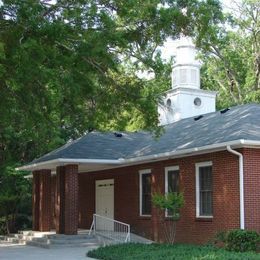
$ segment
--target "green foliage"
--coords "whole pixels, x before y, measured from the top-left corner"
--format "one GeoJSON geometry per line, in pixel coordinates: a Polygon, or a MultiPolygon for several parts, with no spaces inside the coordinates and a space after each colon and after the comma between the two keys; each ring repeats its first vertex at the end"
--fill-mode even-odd
{"type": "Polygon", "coordinates": [[[259,48],[260,36],[259,31],[260,23],[259,16],[260,6],[259,1],[255,0],[252,1],[245,0],[235,3],[232,8],[231,14],[226,14],[223,23],[212,26],[209,34],[201,40],[198,44],[201,49],[203,65],[202,70],[202,87],[206,89],[218,91],[217,107],[221,108],[239,104],[253,102],[260,103],[260,69],[259,48]]]}
{"type": "Polygon", "coordinates": [[[164,240],[168,243],[173,244],[175,240],[176,232],[176,223],[180,218],[180,210],[184,205],[184,200],[183,193],[175,192],[170,192],[166,194],[157,193],[153,194],[152,195],[152,204],[160,210],[161,212],[160,216],[161,220],[162,228],[163,228],[164,240]],[[169,221],[165,221],[164,216],[165,218],[165,213],[167,213],[167,217],[169,221]]]}
{"type": "Polygon", "coordinates": [[[16,172],[14,168],[9,166],[2,170],[2,174],[0,174],[0,215],[1,223],[0,232],[4,233],[15,232],[21,227],[25,225],[28,227],[30,225],[31,205],[31,182],[27,179],[25,179],[23,174],[16,172]]]}
{"type": "Polygon", "coordinates": [[[223,239],[226,245],[227,250],[239,252],[254,251],[256,251],[258,243],[260,243],[260,235],[256,231],[242,230],[232,230],[227,232],[223,239]]]}
{"type": "Polygon", "coordinates": [[[96,0],[54,1],[3,0],[0,6],[0,90],[1,94],[0,105],[0,178],[2,182],[0,192],[2,206],[1,210],[7,221],[23,209],[30,208],[24,206],[25,200],[20,189],[27,187],[19,177],[13,173],[9,174],[9,169],[26,163],[93,129],[102,130],[131,130],[146,129],[159,131],[157,127],[157,103],[159,95],[170,86],[170,64],[162,60],[158,48],[168,37],[177,38],[181,33],[188,34],[195,32],[202,35],[207,31],[208,23],[215,23],[222,19],[221,8],[218,0],[205,1],[165,1],[155,0],[143,2],[137,1],[114,0],[110,1],[96,0]],[[140,79],[136,72],[149,70],[155,75],[153,79],[140,79]],[[8,184],[16,179],[16,189],[8,184]]]}
{"type": "Polygon", "coordinates": [[[217,233],[214,239],[214,242],[218,243],[219,242],[225,243],[227,234],[227,231],[221,231],[217,233]]]}
{"type": "Polygon", "coordinates": [[[101,247],[97,249],[88,252],[86,256],[92,257],[97,259],[110,260],[122,260],[120,259],[129,260],[135,259],[142,260],[148,259],[153,260],[172,260],[176,259],[187,260],[193,259],[200,260],[206,259],[217,260],[229,259],[236,260],[255,260],[259,259],[259,254],[251,253],[242,253],[230,252],[223,249],[218,249],[213,247],[205,246],[184,245],[178,244],[173,245],[163,244],[149,244],[151,245],[129,243],[131,244],[125,244],[109,246],[101,247]]]}
{"type": "Polygon", "coordinates": [[[159,94],[170,85],[169,65],[162,60],[158,48],[169,37],[177,38],[180,33],[191,34],[196,26],[196,34],[205,33],[208,23],[218,22],[222,17],[220,5],[218,0],[204,2],[197,0],[190,2],[153,0],[148,2],[116,0],[109,1],[97,0],[55,1],[5,0],[0,7],[0,85],[1,92],[0,111],[0,165],[23,164],[93,129],[103,130],[112,129],[122,130],[153,129],[157,127],[157,111],[156,106],[159,94]],[[153,80],[137,78],[136,71],[150,70],[155,76],[153,80]]]}
{"type": "Polygon", "coordinates": [[[168,216],[174,220],[178,220],[180,217],[180,210],[184,205],[184,198],[183,193],[171,192],[170,192],[166,194],[157,193],[153,194],[152,198],[152,202],[154,205],[156,207],[160,209],[165,211],[166,209],[168,212],[168,216]]]}

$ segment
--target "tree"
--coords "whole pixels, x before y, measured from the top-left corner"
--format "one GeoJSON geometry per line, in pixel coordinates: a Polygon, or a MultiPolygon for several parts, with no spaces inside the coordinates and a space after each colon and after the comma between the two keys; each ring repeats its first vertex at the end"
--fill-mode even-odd
{"type": "Polygon", "coordinates": [[[31,205],[30,201],[31,195],[31,188],[30,181],[24,178],[24,175],[21,174],[14,171],[12,167],[7,167],[4,172],[0,176],[0,233],[6,234],[17,232],[17,229],[23,227],[18,224],[30,223],[31,221],[28,217],[31,205]],[[18,223],[17,220],[19,217],[23,219],[22,223],[18,223]]]}
{"type": "Polygon", "coordinates": [[[166,194],[157,193],[153,194],[152,198],[152,202],[154,206],[161,210],[161,214],[160,215],[161,220],[160,222],[163,226],[163,230],[166,242],[172,244],[175,242],[176,232],[177,221],[180,219],[180,210],[184,205],[184,200],[183,193],[171,192],[170,192],[166,194]],[[167,214],[167,218],[169,219],[169,223],[168,224],[165,220],[165,214],[167,214]]]}
{"type": "Polygon", "coordinates": [[[197,31],[203,34],[207,31],[207,26],[222,19],[219,1],[162,1],[154,0],[143,3],[136,0],[132,1],[120,1],[88,0],[66,1],[59,0],[54,3],[48,1],[20,0],[5,0],[0,8],[0,87],[1,91],[0,112],[0,162],[26,162],[62,144],[70,139],[74,139],[92,129],[109,129],[111,120],[115,122],[111,127],[115,128],[121,124],[122,115],[128,110],[138,111],[138,117],[142,118],[141,126],[145,129],[153,127],[157,124],[157,112],[155,108],[158,95],[165,87],[163,63],[156,51],[158,46],[169,36],[176,38],[181,33],[189,34],[194,31],[194,27],[198,27],[197,31]],[[155,74],[155,79],[151,81],[137,78],[133,70],[142,69],[151,69],[155,74]]]}
{"type": "Polygon", "coordinates": [[[175,38],[182,34],[191,34],[195,31],[199,34],[205,34],[209,24],[213,24],[222,19],[221,9],[218,0],[166,1],[154,0],[144,1],[134,0],[130,1],[120,0],[59,0],[55,1],[43,0],[3,0],[0,9],[0,89],[1,93],[0,106],[0,175],[3,175],[8,167],[14,168],[18,164],[23,164],[53,149],[94,129],[102,130],[113,129],[153,129],[157,124],[157,113],[156,106],[158,95],[165,89],[170,79],[164,75],[169,66],[164,66],[157,49],[168,36],[175,38]],[[155,79],[147,80],[138,78],[135,71],[140,69],[151,70],[155,75],[155,79]],[[135,123],[133,117],[138,119],[135,123]]]}
{"type": "Polygon", "coordinates": [[[260,73],[260,34],[259,30],[260,26],[259,21],[260,6],[259,1],[249,0],[245,0],[240,3],[234,2],[233,15],[226,15],[226,24],[221,28],[216,26],[212,28],[211,32],[200,44],[202,51],[202,59],[204,64],[202,70],[202,84],[204,88],[218,91],[218,107],[227,107],[231,105],[241,104],[251,102],[260,102],[260,85],[259,81],[260,73]]]}

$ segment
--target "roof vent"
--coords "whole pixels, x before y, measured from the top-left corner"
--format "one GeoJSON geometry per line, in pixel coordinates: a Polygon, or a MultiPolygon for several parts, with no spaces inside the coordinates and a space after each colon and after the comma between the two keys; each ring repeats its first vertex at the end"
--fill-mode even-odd
{"type": "Polygon", "coordinates": [[[116,132],[114,133],[115,137],[119,137],[119,138],[123,136],[121,133],[118,133],[116,132]]]}
{"type": "Polygon", "coordinates": [[[220,110],[220,113],[223,114],[230,110],[229,108],[224,108],[226,109],[220,110]]]}
{"type": "Polygon", "coordinates": [[[194,121],[197,121],[201,119],[202,117],[203,119],[203,115],[200,115],[196,117],[195,116],[194,121]]]}

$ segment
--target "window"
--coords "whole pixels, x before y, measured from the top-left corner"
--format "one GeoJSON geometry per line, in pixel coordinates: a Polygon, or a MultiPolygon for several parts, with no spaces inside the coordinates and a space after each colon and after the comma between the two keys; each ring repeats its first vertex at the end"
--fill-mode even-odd
{"type": "Polygon", "coordinates": [[[212,162],[205,162],[201,163],[197,163],[196,166],[196,216],[199,217],[212,217],[213,215],[213,208],[212,203],[213,205],[212,190],[212,162]]]}
{"type": "Polygon", "coordinates": [[[166,167],[165,170],[165,191],[166,193],[171,192],[179,192],[179,168],[178,166],[174,166],[172,167],[166,167]]]}
{"type": "MultiPolygon", "coordinates": [[[[172,192],[179,192],[179,167],[177,166],[173,166],[169,167],[166,167],[165,170],[165,193],[172,192]]],[[[167,210],[166,211],[166,216],[170,216],[171,214],[171,212],[167,210]]]]}
{"type": "Polygon", "coordinates": [[[140,215],[143,216],[150,216],[151,214],[151,170],[147,169],[148,170],[144,170],[140,171],[140,215]]]}

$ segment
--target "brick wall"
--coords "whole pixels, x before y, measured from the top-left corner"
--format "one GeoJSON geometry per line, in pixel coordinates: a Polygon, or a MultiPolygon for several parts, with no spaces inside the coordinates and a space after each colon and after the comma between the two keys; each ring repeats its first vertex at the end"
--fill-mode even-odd
{"type": "Polygon", "coordinates": [[[56,175],[52,175],[51,178],[51,229],[55,229],[56,225],[56,212],[55,205],[56,207],[56,202],[55,200],[57,195],[56,192],[57,192],[56,185],[56,175]]]}
{"type": "Polygon", "coordinates": [[[33,173],[33,181],[32,198],[32,228],[34,231],[38,231],[39,229],[39,194],[39,175],[35,170],[33,173]]]}
{"type": "MultiPolygon", "coordinates": [[[[114,214],[116,219],[130,224],[133,233],[134,232],[152,239],[163,240],[162,227],[160,223],[156,217],[139,217],[139,170],[144,169],[151,169],[153,175],[156,180],[156,184],[152,189],[164,191],[164,167],[178,165],[180,168],[180,181],[181,189],[184,193],[185,205],[181,212],[182,216],[177,227],[177,241],[188,243],[204,243],[209,241],[219,231],[235,228],[239,228],[240,223],[239,216],[239,187],[238,158],[234,155],[226,151],[214,153],[177,159],[151,163],[147,164],[120,168],[92,173],[79,173],[79,227],[84,228],[89,228],[91,224],[93,214],[95,210],[95,180],[106,179],[113,178],[115,183],[114,190],[114,206],[115,210],[114,214]],[[213,166],[213,219],[209,220],[201,219],[196,219],[195,172],[195,163],[212,160],[213,166]]],[[[251,202],[254,199],[250,198],[251,202]]]]}
{"type": "Polygon", "coordinates": [[[78,166],[76,165],[66,165],[65,168],[65,191],[64,189],[65,196],[65,200],[64,205],[65,209],[64,216],[64,233],[67,234],[71,235],[73,234],[77,234],[78,224],[78,192],[79,188],[78,177],[78,166]]]}
{"type": "Polygon", "coordinates": [[[245,228],[255,230],[260,232],[260,149],[243,149],[244,161],[244,190],[245,212],[245,228]]]}
{"type": "Polygon", "coordinates": [[[49,170],[41,170],[35,173],[39,175],[39,191],[38,189],[39,195],[39,231],[50,231],[51,227],[51,218],[52,214],[51,209],[51,171],[49,170]]]}

